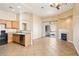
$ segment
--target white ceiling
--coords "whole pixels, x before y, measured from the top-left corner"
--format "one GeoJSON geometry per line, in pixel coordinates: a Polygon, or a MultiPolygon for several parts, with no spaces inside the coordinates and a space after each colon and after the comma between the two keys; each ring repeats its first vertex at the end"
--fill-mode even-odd
{"type": "Polygon", "coordinates": [[[0,9],[3,10],[12,12],[16,13],[23,12],[34,13],[40,16],[49,16],[53,15],[51,16],[57,15],[70,9],[72,9],[73,5],[73,4],[68,3],[67,5],[63,5],[62,4],[61,9],[57,10],[56,8],[52,7],[49,6],[49,3],[23,3],[25,4],[21,3],[0,3],[0,9]],[[11,7],[9,6],[14,7],[12,8],[16,10],[14,11],[12,11],[12,9],[8,7],[11,7]],[[43,8],[40,7],[45,7],[43,8]],[[19,8],[19,6],[20,6],[20,7],[19,8]]]}
{"type": "Polygon", "coordinates": [[[22,12],[29,12],[30,14],[31,10],[30,8],[26,3],[26,7],[25,4],[15,3],[0,3],[0,9],[6,11],[17,13],[22,12]],[[12,11],[12,9],[8,7],[12,7],[12,8],[16,10],[14,11],[12,11]],[[20,8],[17,7],[20,6],[20,8]]]}

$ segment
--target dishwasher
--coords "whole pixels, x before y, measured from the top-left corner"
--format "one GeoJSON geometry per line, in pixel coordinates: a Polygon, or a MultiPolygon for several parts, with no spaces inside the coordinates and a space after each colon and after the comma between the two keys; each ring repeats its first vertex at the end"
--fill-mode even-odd
{"type": "Polygon", "coordinates": [[[24,46],[25,46],[25,35],[20,35],[20,44],[24,46]]]}

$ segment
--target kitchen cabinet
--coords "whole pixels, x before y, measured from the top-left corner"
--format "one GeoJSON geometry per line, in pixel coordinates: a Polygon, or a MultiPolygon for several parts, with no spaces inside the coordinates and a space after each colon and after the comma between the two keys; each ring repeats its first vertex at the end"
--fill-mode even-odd
{"type": "Polygon", "coordinates": [[[17,21],[12,21],[12,28],[15,29],[19,28],[19,25],[17,21]]]}
{"type": "Polygon", "coordinates": [[[13,42],[18,43],[21,45],[25,46],[26,47],[27,47],[31,45],[31,34],[24,34],[26,35],[18,34],[14,34],[9,36],[9,41],[12,41],[10,40],[11,38],[13,42]]]}
{"type": "Polygon", "coordinates": [[[12,25],[11,21],[7,21],[6,27],[7,26],[6,28],[11,28],[12,26],[12,25]]]}
{"type": "Polygon", "coordinates": [[[13,21],[5,20],[1,19],[0,22],[0,24],[5,24],[6,26],[6,28],[13,29],[18,29],[19,27],[19,21],[13,21]]]}
{"type": "Polygon", "coordinates": [[[14,34],[13,37],[13,42],[19,43],[20,44],[24,46],[25,46],[25,35],[14,34]]]}
{"type": "Polygon", "coordinates": [[[6,24],[6,20],[0,19],[0,23],[5,24],[6,24]]]}
{"type": "Polygon", "coordinates": [[[25,46],[25,35],[20,35],[20,44],[24,46],[25,46]]]}
{"type": "Polygon", "coordinates": [[[13,34],[13,42],[20,43],[20,36],[17,34],[13,34]]]}

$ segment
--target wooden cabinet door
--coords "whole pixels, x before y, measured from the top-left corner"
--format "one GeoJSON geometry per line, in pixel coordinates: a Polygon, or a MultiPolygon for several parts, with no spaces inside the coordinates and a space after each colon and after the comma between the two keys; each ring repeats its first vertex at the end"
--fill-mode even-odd
{"type": "Polygon", "coordinates": [[[16,29],[19,28],[19,25],[17,21],[13,21],[12,24],[12,28],[16,29]]]}
{"type": "Polygon", "coordinates": [[[17,43],[20,43],[20,36],[16,34],[14,34],[13,37],[13,41],[17,43]]]}
{"type": "Polygon", "coordinates": [[[17,28],[16,22],[12,22],[12,28],[17,28]]]}
{"type": "Polygon", "coordinates": [[[12,26],[11,21],[7,21],[7,28],[12,28],[12,26]]]}

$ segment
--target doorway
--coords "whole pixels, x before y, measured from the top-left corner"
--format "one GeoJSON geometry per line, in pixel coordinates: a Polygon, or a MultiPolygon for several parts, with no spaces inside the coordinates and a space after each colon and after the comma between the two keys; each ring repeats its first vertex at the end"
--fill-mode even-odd
{"type": "Polygon", "coordinates": [[[50,36],[50,25],[45,25],[45,36],[50,36]]]}
{"type": "Polygon", "coordinates": [[[56,38],[57,36],[57,27],[56,22],[51,21],[49,22],[45,22],[44,24],[44,28],[43,26],[44,30],[43,29],[44,36],[49,37],[51,37],[56,38]]]}

